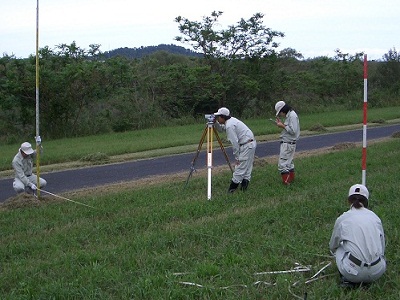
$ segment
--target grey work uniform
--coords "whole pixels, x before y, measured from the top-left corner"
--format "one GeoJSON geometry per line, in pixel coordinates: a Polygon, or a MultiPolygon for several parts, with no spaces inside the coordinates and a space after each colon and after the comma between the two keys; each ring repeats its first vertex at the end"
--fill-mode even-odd
{"type": "MultiPolygon", "coordinates": [[[[14,190],[18,193],[24,192],[26,187],[32,184],[37,185],[37,176],[32,173],[33,169],[33,160],[36,156],[36,149],[33,153],[24,158],[20,151],[16,154],[12,162],[12,165],[15,172],[15,177],[13,182],[13,186],[14,190]]],[[[47,183],[43,178],[40,178],[40,187],[45,187],[47,183]]]]}
{"type": "Polygon", "coordinates": [[[344,213],[336,220],[330,242],[329,246],[330,250],[335,256],[338,269],[345,279],[351,282],[357,283],[364,282],[373,282],[382,276],[386,269],[386,262],[384,257],[385,249],[385,239],[384,232],[381,220],[375,213],[368,209],[363,207],[357,209],[351,206],[350,210],[344,213]]]}
{"type": "Polygon", "coordinates": [[[232,179],[233,183],[241,183],[243,179],[250,181],[253,167],[256,147],[257,144],[253,133],[244,123],[236,118],[232,117],[230,119],[226,120],[225,124],[220,124],[216,121],[215,126],[218,131],[225,131],[228,139],[231,143],[234,157],[238,164],[236,164],[232,179]]]}
{"type": "Polygon", "coordinates": [[[284,123],[285,127],[282,131],[280,137],[280,152],[278,164],[278,170],[282,173],[286,173],[295,168],[293,161],[296,148],[296,143],[300,136],[300,126],[298,116],[295,111],[291,110],[287,113],[284,123]]]}

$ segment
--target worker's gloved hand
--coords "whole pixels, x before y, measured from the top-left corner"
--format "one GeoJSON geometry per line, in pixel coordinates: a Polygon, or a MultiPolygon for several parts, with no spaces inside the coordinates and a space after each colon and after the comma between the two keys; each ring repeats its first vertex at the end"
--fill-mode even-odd
{"type": "Polygon", "coordinates": [[[30,187],[33,191],[36,191],[37,189],[36,185],[32,183],[31,182],[30,187]]]}
{"type": "Polygon", "coordinates": [[[37,145],[41,145],[41,141],[42,143],[41,139],[41,138],[42,137],[38,136],[36,138],[36,143],[37,145]]]}

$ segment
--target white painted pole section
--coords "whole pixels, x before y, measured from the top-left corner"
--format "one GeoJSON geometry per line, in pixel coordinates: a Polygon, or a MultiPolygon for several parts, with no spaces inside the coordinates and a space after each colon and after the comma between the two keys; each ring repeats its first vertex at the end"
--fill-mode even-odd
{"type": "Polygon", "coordinates": [[[208,179],[207,196],[208,200],[211,200],[212,194],[211,190],[212,176],[212,153],[213,133],[213,124],[208,124],[207,139],[207,161],[208,175],[208,179]]]}
{"type": "Polygon", "coordinates": [[[365,187],[366,185],[366,166],[367,146],[367,89],[368,91],[367,79],[368,75],[367,74],[367,54],[365,54],[364,57],[364,89],[363,110],[363,139],[362,160],[362,183],[365,187]]]}

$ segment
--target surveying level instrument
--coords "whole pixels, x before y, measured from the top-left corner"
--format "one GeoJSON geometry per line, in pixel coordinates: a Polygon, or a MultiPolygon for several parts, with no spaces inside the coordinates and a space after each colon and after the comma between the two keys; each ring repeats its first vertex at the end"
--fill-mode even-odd
{"type": "Polygon", "coordinates": [[[211,200],[211,181],[212,177],[211,176],[213,164],[212,166],[213,141],[213,133],[216,137],[222,151],[231,171],[234,171],[232,167],[227,154],[220,138],[217,131],[214,126],[215,116],[212,114],[206,114],[205,117],[207,121],[206,126],[201,137],[194,159],[192,161],[189,174],[186,181],[185,187],[186,187],[192,175],[195,170],[195,164],[203,145],[205,139],[207,136],[207,167],[208,175],[207,196],[208,200],[211,200]]]}

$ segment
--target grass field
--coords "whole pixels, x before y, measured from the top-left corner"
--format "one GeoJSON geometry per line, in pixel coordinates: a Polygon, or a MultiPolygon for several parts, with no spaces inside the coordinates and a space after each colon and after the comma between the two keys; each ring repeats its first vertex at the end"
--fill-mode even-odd
{"type": "Polygon", "coordinates": [[[28,197],[17,203],[7,203],[0,206],[0,294],[2,299],[304,299],[306,294],[308,299],[400,299],[400,261],[398,163],[400,155],[400,139],[393,138],[368,146],[367,184],[370,190],[370,208],[381,217],[387,238],[387,271],[379,281],[367,289],[347,290],[339,287],[336,268],[328,249],[329,238],[336,218],[347,209],[346,198],[349,186],[361,180],[361,148],[357,147],[345,150],[331,151],[317,155],[298,155],[296,162],[297,175],[295,183],[288,187],[282,185],[274,163],[256,164],[248,192],[229,195],[226,192],[231,174],[224,169],[213,176],[213,201],[206,201],[206,176],[199,172],[190,180],[188,188],[184,189],[184,178],[170,178],[162,182],[83,196],[76,195],[73,199],[95,207],[91,208],[47,197],[40,202],[28,197]],[[298,264],[309,267],[310,271],[278,274],[260,274],[256,273],[290,270],[298,264]],[[328,263],[332,263],[313,282],[307,281],[328,263]]]}

